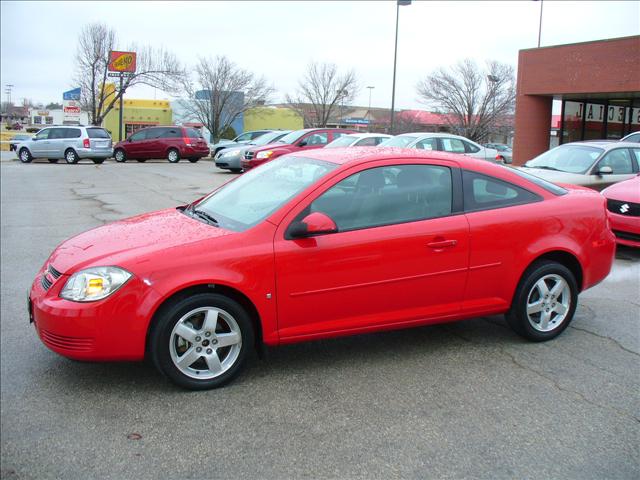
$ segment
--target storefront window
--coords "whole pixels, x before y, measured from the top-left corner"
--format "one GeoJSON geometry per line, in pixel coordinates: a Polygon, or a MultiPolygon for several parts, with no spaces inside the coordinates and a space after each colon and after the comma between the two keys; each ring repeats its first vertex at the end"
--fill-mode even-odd
{"type": "Polygon", "coordinates": [[[597,104],[587,103],[585,107],[585,119],[584,140],[592,140],[604,138],[604,127],[605,105],[597,104]]]}
{"type": "Polygon", "coordinates": [[[624,136],[625,126],[625,120],[629,114],[628,109],[623,106],[610,105],[607,110],[607,132],[606,139],[619,139],[624,136]]]}
{"type": "Polygon", "coordinates": [[[563,135],[561,143],[565,143],[582,140],[582,121],[584,110],[584,103],[569,101],[565,101],[564,104],[563,131],[563,135]]]}
{"type": "Polygon", "coordinates": [[[33,123],[36,124],[42,124],[42,117],[40,116],[34,116],[33,119],[33,123]]]}
{"type": "Polygon", "coordinates": [[[53,123],[53,117],[51,116],[46,116],[45,119],[45,123],[48,125],[52,125],[53,123]]]}

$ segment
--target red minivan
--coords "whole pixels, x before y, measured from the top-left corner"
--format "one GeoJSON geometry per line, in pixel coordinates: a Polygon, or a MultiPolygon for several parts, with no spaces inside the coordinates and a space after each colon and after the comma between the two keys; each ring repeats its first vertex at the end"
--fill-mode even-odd
{"type": "Polygon", "coordinates": [[[250,148],[245,150],[244,157],[241,162],[242,168],[246,171],[261,164],[272,160],[282,155],[302,150],[308,150],[321,148],[344,135],[355,133],[357,132],[350,130],[334,128],[314,128],[294,131],[284,136],[277,142],[258,147],[250,148]]]}
{"type": "Polygon", "coordinates": [[[207,142],[202,137],[200,131],[194,128],[178,126],[164,126],[139,129],[124,141],[118,142],[114,147],[114,157],[117,162],[124,162],[128,159],[134,159],[140,162],[144,162],[148,159],[166,158],[170,163],[177,163],[181,158],[185,158],[194,163],[203,157],[209,156],[210,152],[207,142]]]}

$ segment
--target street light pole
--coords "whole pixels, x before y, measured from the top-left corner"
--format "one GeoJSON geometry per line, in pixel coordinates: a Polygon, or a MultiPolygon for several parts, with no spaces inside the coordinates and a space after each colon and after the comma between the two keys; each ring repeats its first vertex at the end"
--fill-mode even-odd
{"type": "Polygon", "coordinates": [[[376,88],[374,87],[376,86],[368,86],[365,88],[369,89],[369,101],[367,113],[366,119],[370,119],[371,100],[372,96],[372,89],[376,88]]]}
{"type": "Polygon", "coordinates": [[[541,42],[541,28],[542,24],[543,6],[543,0],[540,0],[540,9],[539,26],[538,45],[538,48],[540,48],[541,42]]]}
{"type": "Polygon", "coordinates": [[[394,56],[393,74],[392,91],[392,98],[391,111],[390,126],[389,133],[393,135],[394,121],[395,97],[396,72],[397,52],[398,36],[399,14],[399,6],[407,6],[411,4],[411,0],[397,0],[396,23],[395,39],[394,56]]]}

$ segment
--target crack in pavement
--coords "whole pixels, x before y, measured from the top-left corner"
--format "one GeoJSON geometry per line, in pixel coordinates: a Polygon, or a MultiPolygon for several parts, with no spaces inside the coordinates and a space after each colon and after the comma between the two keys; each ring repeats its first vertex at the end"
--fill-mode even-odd
{"type": "MultiPolygon", "coordinates": [[[[513,364],[522,369],[532,373],[548,382],[559,391],[566,393],[573,394],[586,403],[599,408],[612,411],[622,416],[627,417],[639,423],[640,423],[640,418],[626,411],[610,405],[604,405],[589,399],[579,392],[562,386],[552,377],[546,375],[541,372],[519,362],[513,354],[507,350],[501,347],[495,347],[499,352],[510,359],[513,364]]],[[[473,344],[480,345],[479,343],[465,337],[458,332],[451,330],[450,333],[464,341],[473,344]]],[[[497,323],[482,319],[498,326],[497,323]]]]}

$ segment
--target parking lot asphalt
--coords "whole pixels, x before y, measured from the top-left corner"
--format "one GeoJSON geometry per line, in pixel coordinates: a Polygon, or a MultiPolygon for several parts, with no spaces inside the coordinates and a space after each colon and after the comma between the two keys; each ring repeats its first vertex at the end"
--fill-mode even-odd
{"type": "Polygon", "coordinates": [[[4,157],[0,167],[1,191],[1,408],[1,478],[6,479],[49,478],[264,478],[271,479],[306,478],[483,478],[640,479],[640,253],[620,248],[611,274],[604,282],[582,294],[574,322],[558,339],[545,343],[528,343],[510,331],[501,317],[479,318],[456,323],[272,348],[266,360],[253,359],[244,374],[226,388],[204,392],[187,392],[174,387],[146,363],[101,364],[72,362],[55,354],[42,345],[28,321],[25,296],[34,276],[53,248],[67,237],[112,220],[192,201],[235,175],[218,171],[211,162],[169,164],[165,162],[85,164],[71,165],[36,162],[24,165],[4,157]]]}

